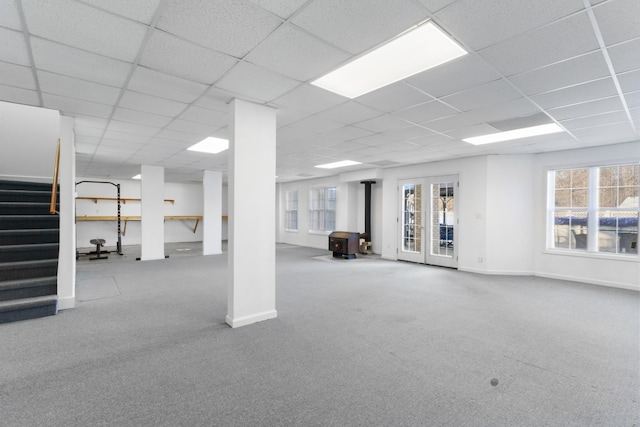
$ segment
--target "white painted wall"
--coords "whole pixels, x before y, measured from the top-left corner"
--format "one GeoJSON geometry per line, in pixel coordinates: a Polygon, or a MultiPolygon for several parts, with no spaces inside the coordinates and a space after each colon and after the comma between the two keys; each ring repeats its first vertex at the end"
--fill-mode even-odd
{"type": "Polygon", "coordinates": [[[568,253],[556,250],[547,250],[545,234],[547,201],[547,171],[553,169],[604,165],[608,164],[640,162],[640,140],[630,143],[541,154],[535,156],[534,163],[534,238],[533,242],[534,254],[534,267],[536,275],[631,289],[640,290],[640,255],[608,256],[602,254],[568,253]]]}
{"type": "Polygon", "coordinates": [[[145,165],[141,165],[141,260],[151,260],[164,259],[164,245],[165,241],[164,236],[164,217],[163,213],[164,197],[164,168],[159,166],[145,165]]]}
{"type": "MultiPolygon", "coordinates": [[[[203,215],[203,188],[201,183],[174,183],[166,182],[164,186],[164,198],[175,200],[174,204],[165,202],[163,206],[163,215],[182,215],[186,216],[203,215]]],[[[107,241],[107,245],[115,247],[117,240],[117,227],[115,222],[77,221],[77,241],[78,247],[83,249],[92,247],[89,242],[92,238],[103,238],[107,241]]],[[[177,220],[164,222],[165,243],[202,241],[203,232],[202,223],[193,234],[194,220],[177,220]]],[[[117,212],[116,201],[102,201],[76,200],[77,216],[115,216],[117,212]]],[[[82,183],[75,188],[78,196],[116,197],[116,187],[108,184],[102,184],[82,183]]],[[[132,221],[127,224],[126,235],[122,237],[122,245],[139,245],[141,241],[141,226],[140,221],[132,221]]],[[[140,198],[140,180],[110,180],[121,185],[121,197],[140,198]]],[[[121,215],[141,216],[141,205],[139,201],[131,201],[121,205],[121,215]]],[[[222,187],[222,215],[227,215],[227,185],[222,187]]],[[[227,221],[222,222],[222,239],[227,240],[227,221]]],[[[77,178],[76,182],[84,180],[105,180],[101,178],[83,177],[77,178]]]]}
{"type": "Polygon", "coordinates": [[[0,145],[0,178],[52,182],[57,144],[60,133],[60,115],[58,111],[4,102],[0,102],[0,135],[3,141],[0,145]]]}
{"type": "Polygon", "coordinates": [[[75,145],[73,128],[74,124],[74,119],[70,117],[60,117],[60,139],[61,143],[60,152],[59,179],[59,226],[60,230],[59,243],[59,256],[57,280],[58,309],[62,310],[75,307],[76,261],[75,228],[75,145]]]}

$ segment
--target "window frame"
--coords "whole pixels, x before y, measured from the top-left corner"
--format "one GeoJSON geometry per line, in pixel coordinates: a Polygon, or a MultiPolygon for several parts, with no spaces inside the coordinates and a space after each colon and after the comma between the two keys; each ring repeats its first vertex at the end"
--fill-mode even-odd
{"type": "Polygon", "coordinates": [[[335,231],[336,221],[337,193],[337,186],[332,185],[311,187],[309,190],[309,233],[326,234],[335,231]],[[333,193],[333,199],[330,198],[333,193]],[[314,196],[317,192],[318,196],[314,196]]]}
{"type": "MultiPolygon", "coordinates": [[[[640,162],[625,162],[612,164],[590,165],[548,169],[547,174],[547,191],[546,240],[546,250],[552,253],[557,253],[588,256],[590,257],[624,259],[634,259],[640,257],[640,252],[637,248],[636,242],[636,252],[626,252],[626,248],[621,247],[620,243],[621,234],[619,216],[617,218],[614,230],[603,230],[601,214],[605,212],[630,213],[632,219],[635,212],[636,221],[631,220],[631,234],[636,234],[637,243],[639,231],[640,206],[625,208],[606,206],[600,207],[600,189],[605,188],[615,188],[618,194],[622,188],[636,187],[636,194],[640,193],[640,183],[636,185],[626,186],[619,182],[614,186],[601,186],[600,175],[602,170],[609,168],[632,166],[640,169],[640,162]],[[579,170],[586,169],[588,174],[587,189],[587,207],[560,206],[556,207],[556,172],[562,172],[579,170]],[[586,227],[586,243],[583,247],[577,248],[570,242],[567,247],[557,247],[556,224],[555,211],[568,211],[571,219],[574,212],[586,213],[586,224],[581,224],[582,227],[586,227]],[[614,232],[615,244],[613,251],[601,246],[602,235],[605,231],[614,232]]],[[[571,222],[569,222],[569,233],[571,233],[571,222]]],[[[572,190],[572,185],[567,189],[572,190]]]]}
{"type": "Polygon", "coordinates": [[[292,232],[297,232],[299,225],[299,193],[297,189],[293,190],[289,190],[285,191],[285,198],[284,202],[285,208],[284,227],[285,231],[292,232]],[[290,195],[292,195],[295,194],[295,201],[290,200],[290,195]],[[295,222],[295,228],[292,227],[292,222],[295,222]],[[292,221],[292,216],[296,217],[292,221]],[[294,202],[295,207],[291,206],[294,202]]]}

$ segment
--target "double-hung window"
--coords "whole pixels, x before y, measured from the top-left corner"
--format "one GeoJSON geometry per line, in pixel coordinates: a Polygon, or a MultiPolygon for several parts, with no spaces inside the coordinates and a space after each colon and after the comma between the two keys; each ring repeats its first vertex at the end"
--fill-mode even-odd
{"type": "Polygon", "coordinates": [[[336,187],[318,187],[310,189],[309,200],[309,227],[311,231],[331,231],[335,230],[336,216],[336,187]]]}
{"type": "Polygon", "coordinates": [[[285,198],[285,229],[289,231],[298,231],[298,190],[294,191],[286,191],[285,198]]]}
{"type": "Polygon", "coordinates": [[[548,213],[549,235],[549,247],[579,251],[620,254],[638,254],[638,236],[640,165],[636,164],[621,165],[555,170],[549,172],[549,208],[548,213]]]}

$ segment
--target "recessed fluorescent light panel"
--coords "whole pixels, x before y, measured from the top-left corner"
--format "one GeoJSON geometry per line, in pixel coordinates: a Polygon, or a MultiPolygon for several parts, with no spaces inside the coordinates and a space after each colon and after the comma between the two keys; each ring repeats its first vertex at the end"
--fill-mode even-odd
{"type": "Polygon", "coordinates": [[[317,168],[331,169],[361,164],[361,162],[358,162],[349,160],[345,160],[343,161],[339,161],[337,162],[320,165],[314,166],[317,168]]]}
{"type": "Polygon", "coordinates": [[[556,133],[563,132],[563,129],[558,125],[554,123],[542,125],[495,133],[486,135],[462,139],[464,141],[474,145],[479,145],[505,141],[518,139],[535,136],[556,133]]]}
{"type": "Polygon", "coordinates": [[[188,150],[193,151],[203,152],[212,154],[216,154],[228,149],[229,145],[229,141],[225,139],[210,137],[208,137],[203,140],[199,142],[188,148],[188,150]]]}
{"type": "Polygon", "coordinates": [[[139,180],[141,179],[141,174],[138,174],[134,176],[133,175],[132,179],[139,180]]]}
{"type": "Polygon", "coordinates": [[[428,21],[407,31],[379,47],[312,82],[312,84],[349,98],[354,98],[452,60],[468,53],[432,22],[428,21]]]}

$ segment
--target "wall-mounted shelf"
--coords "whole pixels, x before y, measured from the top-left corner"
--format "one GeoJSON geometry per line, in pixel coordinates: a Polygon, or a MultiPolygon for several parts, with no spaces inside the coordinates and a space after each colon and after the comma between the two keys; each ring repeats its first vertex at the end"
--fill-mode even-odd
{"type": "MultiPolygon", "coordinates": [[[[117,216],[77,216],[75,221],[117,221],[117,216]]],[[[194,216],[165,216],[164,219],[167,220],[195,220],[195,224],[193,229],[193,233],[195,233],[200,221],[204,217],[201,215],[194,216]]],[[[138,216],[121,216],[121,220],[125,223],[121,234],[125,237],[126,233],[127,221],[140,221],[142,217],[138,216]]],[[[222,216],[222,220],[229,220],[227,215],[222,216]]]]}
{"type": "MultiPolygon", "coordinates": [[[[98,200],[112,201],[116,201],[119,199],[112,197],[97,197],[83,196],[79,196],[75,198],[77,199],[75,200],[90,200],[97,204],[98,200]]],[[[127,201],[139,201],[142,199],[138,198],[120,198],[122,204],[126,204],[127,201]]],[[[173,204],[175,203],[175,199],[164,199],[164,201],[173,204]]]]}

